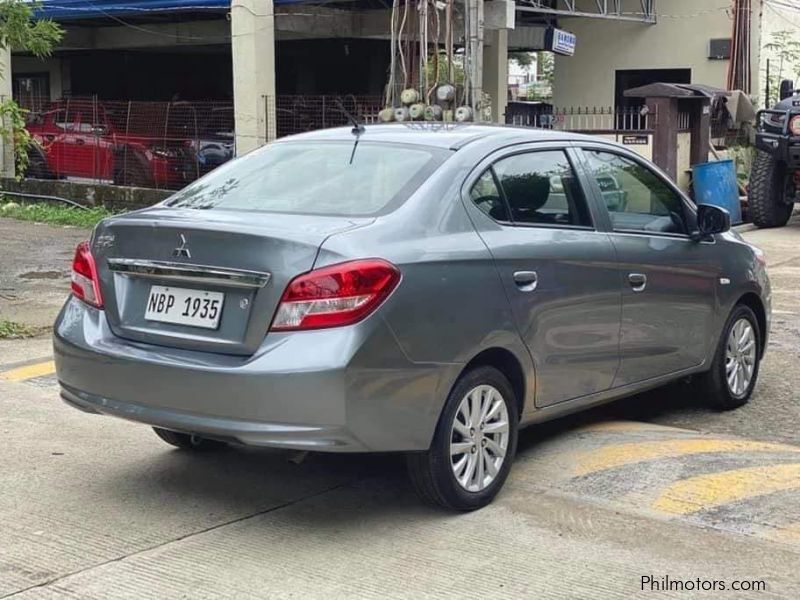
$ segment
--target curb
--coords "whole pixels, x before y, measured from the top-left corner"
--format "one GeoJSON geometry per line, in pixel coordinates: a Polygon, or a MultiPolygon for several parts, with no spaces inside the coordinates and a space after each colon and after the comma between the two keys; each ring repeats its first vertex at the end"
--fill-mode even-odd
{"type": "Polygon", "coordinates": [[[731,228],[738,233],[743,233],[751,231],[758,229],[754,224],[750,223],[744,223],[731,228]]]}

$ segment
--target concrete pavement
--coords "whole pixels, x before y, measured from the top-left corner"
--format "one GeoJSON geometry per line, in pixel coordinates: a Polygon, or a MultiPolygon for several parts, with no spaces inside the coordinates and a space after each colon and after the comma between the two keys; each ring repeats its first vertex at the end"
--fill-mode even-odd
{"type": "MultiPolygon", "coordinates": [[[[19,382],[0,382],[3,452],[0,458],[0,529],[0,598],[123,598],[460,597],[627,598],[641,594],[641,576],[731,581],[766,581],[767,590],[757,597],[795,598],[800,592],[795,570],[800,558],[800,539],[716,526],[712,518],[692,519],[653,507],[671,484],[720,467],[738,469],[745,465],[797,464],[797,446],[747,447],[746,441],[731,445],[681,430],[626,422],[530,429],[524,433],[520,453],[506,490],[491,507],[470,515],[452,514],[422,507],[409,489],[401,459],[394,456],[369,457],[312,455],[298,465],[287,452],[239,449],[198,455],[168,448],[145,427],[81,413],[56,402],[53,389],[19,382]],[[666,440],[720,443],[712,459],[686,445],[636,463],[623,447],[666,440]]],[[[795,510],[798,490],[783,499],[784,510],[795,510]]],[[[661,597],[691,597],[695,594],[673,593],[661,597]]]]}

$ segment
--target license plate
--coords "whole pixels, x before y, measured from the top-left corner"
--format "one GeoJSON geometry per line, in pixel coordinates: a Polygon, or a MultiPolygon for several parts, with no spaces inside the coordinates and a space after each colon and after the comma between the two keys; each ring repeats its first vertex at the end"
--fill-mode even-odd
{"type": "Polygon", "coordinates": [[[224,293],[153,285],[151,287],[145,313],[145,320],[170,323],[210,329],[217,329],[221,315],[224,299],[224,293]]]}

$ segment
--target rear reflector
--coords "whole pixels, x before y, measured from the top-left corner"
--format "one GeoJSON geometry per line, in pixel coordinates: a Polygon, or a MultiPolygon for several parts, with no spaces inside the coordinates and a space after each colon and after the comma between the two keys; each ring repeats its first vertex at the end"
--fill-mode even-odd
{"type": "Polygon", "coordinates": [[[89,304],[98,308],[103,308],[103,303],[99,285],[99,281],[95,262],[90,250],[89,242],[86,241],[79,243],[76,249],[72,267],[72,279],[71,288],[73,293],[76,297],[89,304]]]}
{"type": "Polygon", "coordinates": [[[391,293],[400,281],[400,273],[394,265],[381,259],[368,259],[343,263],[317,269],[297,277],[289,283],[282,298],[271,327],[272,331],[292,331],[335,327],[356,323],[372,313],[391,293]]]}

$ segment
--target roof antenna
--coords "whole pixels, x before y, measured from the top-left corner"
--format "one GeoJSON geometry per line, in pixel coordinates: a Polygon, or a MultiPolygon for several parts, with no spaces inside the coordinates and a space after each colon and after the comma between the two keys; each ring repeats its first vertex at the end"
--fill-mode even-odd
{"type": "Polygon", "coordinates": [[[340,110],[353,126],[351,132],[355,137],[354,145],[351,154],[349,164],[352,164],[357,147],[360,139],[360,135],[364,133],[365,129],[364,125],[357,120],[350,112],[346,110],[340,98],[336,98],[336,102],[340,110]]]}

